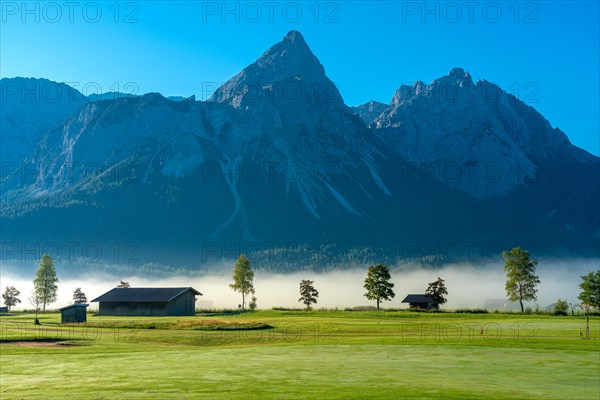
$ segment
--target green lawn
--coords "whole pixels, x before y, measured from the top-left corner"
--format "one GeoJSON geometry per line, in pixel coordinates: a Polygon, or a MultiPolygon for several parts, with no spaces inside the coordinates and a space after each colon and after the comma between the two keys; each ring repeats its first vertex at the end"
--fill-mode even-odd
{"type": "Polygon", "coordinates": [[[478,315],[395,312],[312,312],[260,311],[255,313],[235,316],[209,316],[161,318],[88,316],[87,326],[67,327],[59,325],[59,314],[43,314],[41,328],[34,327],[31,314],[1,316],[0,373],[0,399],[148,399],[191,398],[224,399],[274,398],[289,399],[380,399],[600,399],[600,318],[591,318],[592,340],[580,339],[579,329],[585,327],[584,317],[559,317],[485,314],[478,315]],[[59,343],[45,342],[23,343],[34,339],[57,339],[59,343]]]}

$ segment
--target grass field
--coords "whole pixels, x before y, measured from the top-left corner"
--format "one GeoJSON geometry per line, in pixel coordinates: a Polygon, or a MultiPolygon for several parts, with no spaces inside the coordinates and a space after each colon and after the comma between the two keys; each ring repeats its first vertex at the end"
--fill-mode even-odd
{"type": "Polygon", "coordinates": [[[32,314],[17,314],[0,317],[0,399],[160,399],[185,398],[228,399],[377,399],[381,398],[398,399],[600,399],[600,317],[590,318],[592,340],[583,340],[578,331],[586,325],[583,317],[560,317],[533,315],[472,314],[348,311],[260,311],[253,313],[230,316],[165,317],[104,317],[88,314],[88,324],[81,326],[61,326],[59,314],[42,314],[40,327],[32,325],[32,314]]]}

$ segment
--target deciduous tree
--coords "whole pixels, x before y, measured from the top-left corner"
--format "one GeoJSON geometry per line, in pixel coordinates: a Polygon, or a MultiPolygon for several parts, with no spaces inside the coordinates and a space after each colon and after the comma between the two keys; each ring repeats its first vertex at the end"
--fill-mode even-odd
{"type": "Polygon", "coordinates": [[[586,309],[595,308],[600,308],[600,270],[593,272],[589,272],[587,275],[581,276],[582,281],[579,285],[581,291],[578,297],[582,302],[586,309]]]}
{"type": "Polygon", "coordinates": [[[19,303],[21,303],[21,300],[17,297],[20,295],[20,291],[18,290],[13,286],[7,286],[3,294],[2,295],[4,303],[8,308],[10,312],[11,307],[15,306],[19,303]]]}
{"type": "Polygon", "coordinates": [[[300,297],[297,301],[303,303],[309,310],[311,305],[317,303],[317,299],[319,295],[318,291],[314,287],[314,281],[310,280],[301,280],[299,289],[300,291],[300,297]]]}
{"type": "Polygon", "coordinates": [[[229,285],[234,291],[241,293],[242,297],[242,309],[245,309],[246,297],[251,294],[254,295],[255,291],[253,284],[254,273],[251,268],[251,261],[243,254],[238,257],[238,258],[234,266],[233,275],[233,283],[229,285]]]}
{"type": "Polygon", "coordinates": [[[370,300],[376,300],[378,311],[380,308],[380,303],[385,300],[390,300],[396,296],[393,290],[394,284],[390,282],[391,277],[387,266],[379,264],[378,265],[370,266],[364,283],[364,287],[367,291],[364,295],[370,300]]]}
{"type": "Polygon", "coordinates": [[[35,319],[34,324],[39,325],[38,313],[39,311],[40,305],[42,304],[42,300],[41,298],[35,289],[34,289],[28,299],[30,304],[34,307],[35,311],[35,319]]]}
{"type": "Polygon", "coordinates": [[[538,262],[536,259],[530,259],[529,252],[517,247],[508,252],[503,250],[502,255],[505,261],[505,265],[504,269],[507,276],[507,280],[505,286],[507,296],[510,301],[519,301],[521,312],[524,312],[523,301],[530,301],[537,300],[537,286],[540,282],[539,278],[535,273],[538,262]]]}
{"type": "Polygon", "coordinates": [[[425,294],[430,296],[433,300],[437,308],[442,304],[446,303],[447,299],[445,297],[448,293],[445,284],[445,280],[438,276],[437,280],[428,284],[428,288],[426,289],[425,294]]]}
{"type": "Polygon", "coordinates": [[[48,254],[44,254],[42,258],[34,280],[34,287],[38,297],[42,305],[43,311],[45,311],[46,305],[56,301],[57,292],[58,286],[57,287],[58,280],[52,258],[48,254]]]}
{"type": "Polygon", "coordinates": [[[566,300],[558,299],[556,303],[555,302],[554,313],[555,315],[559,315],[566,316],[567,314],[568,308],[568,304],[566,300]]]}

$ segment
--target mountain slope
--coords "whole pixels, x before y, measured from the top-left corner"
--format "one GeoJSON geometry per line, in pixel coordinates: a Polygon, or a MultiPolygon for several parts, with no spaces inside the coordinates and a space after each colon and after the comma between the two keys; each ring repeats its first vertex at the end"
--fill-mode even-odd
{"type": "MultiPolygon", "coordinates": [[[[200,243],[223,241],[228,243],[334,241],[347,246],[393,243],[400,237],[410,240],[429,235],[434,226],[440,233],[452,230],[451,220],[442,218],[456,205],[470,203],[469,197],[436,182],[423,181],[411,171],[398,180],[395,171],[402,170],[403,162],[386,149],[380,141],[346,105],[299,33],[292,31],[256,61],[218,90],[209,102],[184,101],[173,102],[157,94],[89,103],[60,127],[48,132],[40,142],[32,158],[44,166],[34,181],[2,192],[5,231],[26,237],[35,221],[43,220],[57,234],[57,226],[67,224],[66,232],[95,240],[112,238],[177,248],[193,248],[200,243]],[[277,88],[288,88],[282,96],[277,97],[277,88]],[[83,219],[90,222],[83,227],[76,224],[83,219]],[[255,94],[250,88],[260,88],[255,94]]],[[[16,177],[9,184],[18,184],[16,177]]]]}
{"type": "Polygon", "coordinates": [[[479,198],[491,198],[505,195],[535,178],[540,160],[556,162],[577,163],[587,166],[599,166],[598,158],[572,145],[562,131],[555,129],[534,109],[487,81],[473,82],[468,72],[456,67],[448,76],[438,79],[427,85],[418,81],[412,86],[403,85],[396,92],[389,106],[370,124],[379,137],[400,156],[423,167],[439,180],[479,198]]]}
{"type": "Polygon", "coordinates": [[[9,163],[18,166],[27,156],[31,155],[40,139],[46,132],[62,123],[79,109],[88,100],[79,91],[63,83],[53,82],[45,79],[25,78],[0,78],[0,93],[2,101],[0,111],[0,158],[5,165],[9,163]]]}
{"type": "MultiPolygon", "coordinates": [[[[267,254],[270,263],[296,269],[305,267],[286,249],[316,242],[314,257],[319,258],[319,248],[335,246],[353,255],[364,247],[378,248],[378,256],[394,261],[400,258],[440,259],[454,261],[489,256],[480,252],[526,243],[537,253],[595,253],[598,243],[598,186],[589,185],[596,175],[592,167],[575,180],[560,176],[561,171],[580,171],[587,158],[586,152],[570,149],[557,132],[549,139],[533,128],[544,124],[508,97],[501,108],[471,100],[446,104],[435,99],[435,90],[447,84],[451,90],[472,91],[477,99],[485,83],[473,84],[464,72],[457,70],[436,84],[402,87],[369,127],[344,101],[299,32],[293,31],[215,92],[208,102],[199,102],[192,98],[174,102],[157,93],[85,103],[60,125],[46,131],[25,162],[40,165],[39,172],[25,180],[26,165],[9,174],[0,185],[2,241],[21,243],[90,242],[111,250],[114,243],[135,243],[140,261],[180,263],[193,266],[240,252],[267,254]],[[431,166],[442,161],[486,163],[492,159],[504,168],[515,162],[534,167],[533,173],[516,184],[502,181],[503,192],[488,184],[483,193],[491,196],[476,196],[463,186],[431,177],[431,166]],[[523,124],[530,129],[527,140],[506,128],[506,109],[526,119],[523,124]],[[578,207],[569,204],[569,196],[581,196],[578,207]],[[550,168],[554,160],[571,160],[560,164],[561,168],[550,168]]],[[[374,103],[359,110],[370,112],[370,120],[382,105],[374,103]]],[[[318,266],[331,260],[317,260],[318,266]]]]}

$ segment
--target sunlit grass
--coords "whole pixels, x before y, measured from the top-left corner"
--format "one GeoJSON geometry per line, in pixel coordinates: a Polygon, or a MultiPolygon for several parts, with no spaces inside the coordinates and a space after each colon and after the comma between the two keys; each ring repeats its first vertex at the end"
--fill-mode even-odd
{"type": "Polygon", "coordinates": [[[226,316],[164,317],[109,317],[88,315],[89,325],[61,327],[59,314],[42,314],[42,327],[35,327],[29,314],[0,318],[2,339],[59,338],[65,345],[30,347],[13,343],[0,345],[2,399],[23,398],[203,398],[217,399],[260,398],[352,398],[515,399],[597,399],[600,388],[598,377],[600,362],[599,317],[591,318],[592,340],[581,339],[580,331],[586,327],[584,317],[564,317],[482,314],[430,314],[403,312],[259,311],[249,314],[226,316]],[[203,329],[211,326],[231,326],[234,330],[203,329]]]}

